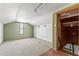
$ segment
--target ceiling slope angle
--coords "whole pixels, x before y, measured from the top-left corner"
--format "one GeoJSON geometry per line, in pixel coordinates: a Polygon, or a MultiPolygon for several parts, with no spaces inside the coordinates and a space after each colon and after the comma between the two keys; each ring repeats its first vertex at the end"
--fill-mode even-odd
{"type": "Polygon", "coordinates": [[[41,24],[50,24],[52,20],[52,13],[57,10],[67,5],[70,5],[66,3],[27,3],[25,4],[21,4],[19,12],[17,17],[18,19],[18,20],[30,23],[34,25],[41,24]]]}
{"type": "Polygon", "coordinates": [[[60,8],[64,7],[65,6],[70,4],[68,3],[69,4],[65,3],[4,3],[0,4],[0,22],[5,23],[3,24],[14,21],[26,22],[30,23],[34,25],[39,24],[45,24],[43,23],[47,24],[50,24],[51,22],[52,17],[51,17],[53,12],[60,8]]]}
{"type": "Polygon", "coordinates": [[[17,9],[18,9],[19,4],[13,3],[0,3],[0,22],[4,24],[10,22],[14,21],[17,9]]]}

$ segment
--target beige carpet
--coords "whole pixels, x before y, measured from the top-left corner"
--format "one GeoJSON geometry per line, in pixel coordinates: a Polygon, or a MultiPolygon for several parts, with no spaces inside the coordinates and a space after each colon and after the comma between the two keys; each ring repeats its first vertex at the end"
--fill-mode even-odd
{"type": "Polygon", "coordinates": [[[30,38],[28,39],[23,39],[11,41],[7,41],[0,45],[0,56],[38,56],[42,54],[48,50],[51,49],[51,43],[47,41],[38,39],[30,38]]]}

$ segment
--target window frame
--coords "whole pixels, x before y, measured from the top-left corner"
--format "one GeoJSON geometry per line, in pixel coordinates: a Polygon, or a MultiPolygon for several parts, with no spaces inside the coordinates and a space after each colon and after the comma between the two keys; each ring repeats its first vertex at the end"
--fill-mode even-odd
{"type": "Polygon", "coordinates": [[[19,34],[22,35],[24,34],[24,23],[21,23],[20,21],[19,26],[19,34]],[[21,27],[21,25],[22,25],[22,26],[21,27]],[[21,33],[21,31],[22,31],[22,32],[21,33]]]}

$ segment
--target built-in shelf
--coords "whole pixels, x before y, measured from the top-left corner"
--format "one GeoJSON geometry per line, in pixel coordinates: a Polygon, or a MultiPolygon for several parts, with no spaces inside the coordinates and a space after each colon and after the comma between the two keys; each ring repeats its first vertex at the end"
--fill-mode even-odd
{"type": "Polygon", "coordinates": [[[79,26],[79,21],[75,21],[71,22],[61,23],[65,26],[72,26],[70,25],[75,26],[79,26]]]}

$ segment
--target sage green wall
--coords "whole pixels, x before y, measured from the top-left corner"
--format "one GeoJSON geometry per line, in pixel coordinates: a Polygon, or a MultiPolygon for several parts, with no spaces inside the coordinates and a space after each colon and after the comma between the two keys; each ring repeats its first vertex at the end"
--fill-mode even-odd
{"type": "Polygon", "coordinates": [[[24,24],[24,34],[19,34],[19,23],[17,22],[10,22],[12,23],[4,24],[4,40],[13,40],[17,39],[28,38],[33,37],[33,26],[29,25],[31,24],[25,23],[24,24]]]}
{"type": "Polygon", "coordinates": [[[53,16],[53,48],[56,49],[56,13],[54,13],[53,16]]]}

